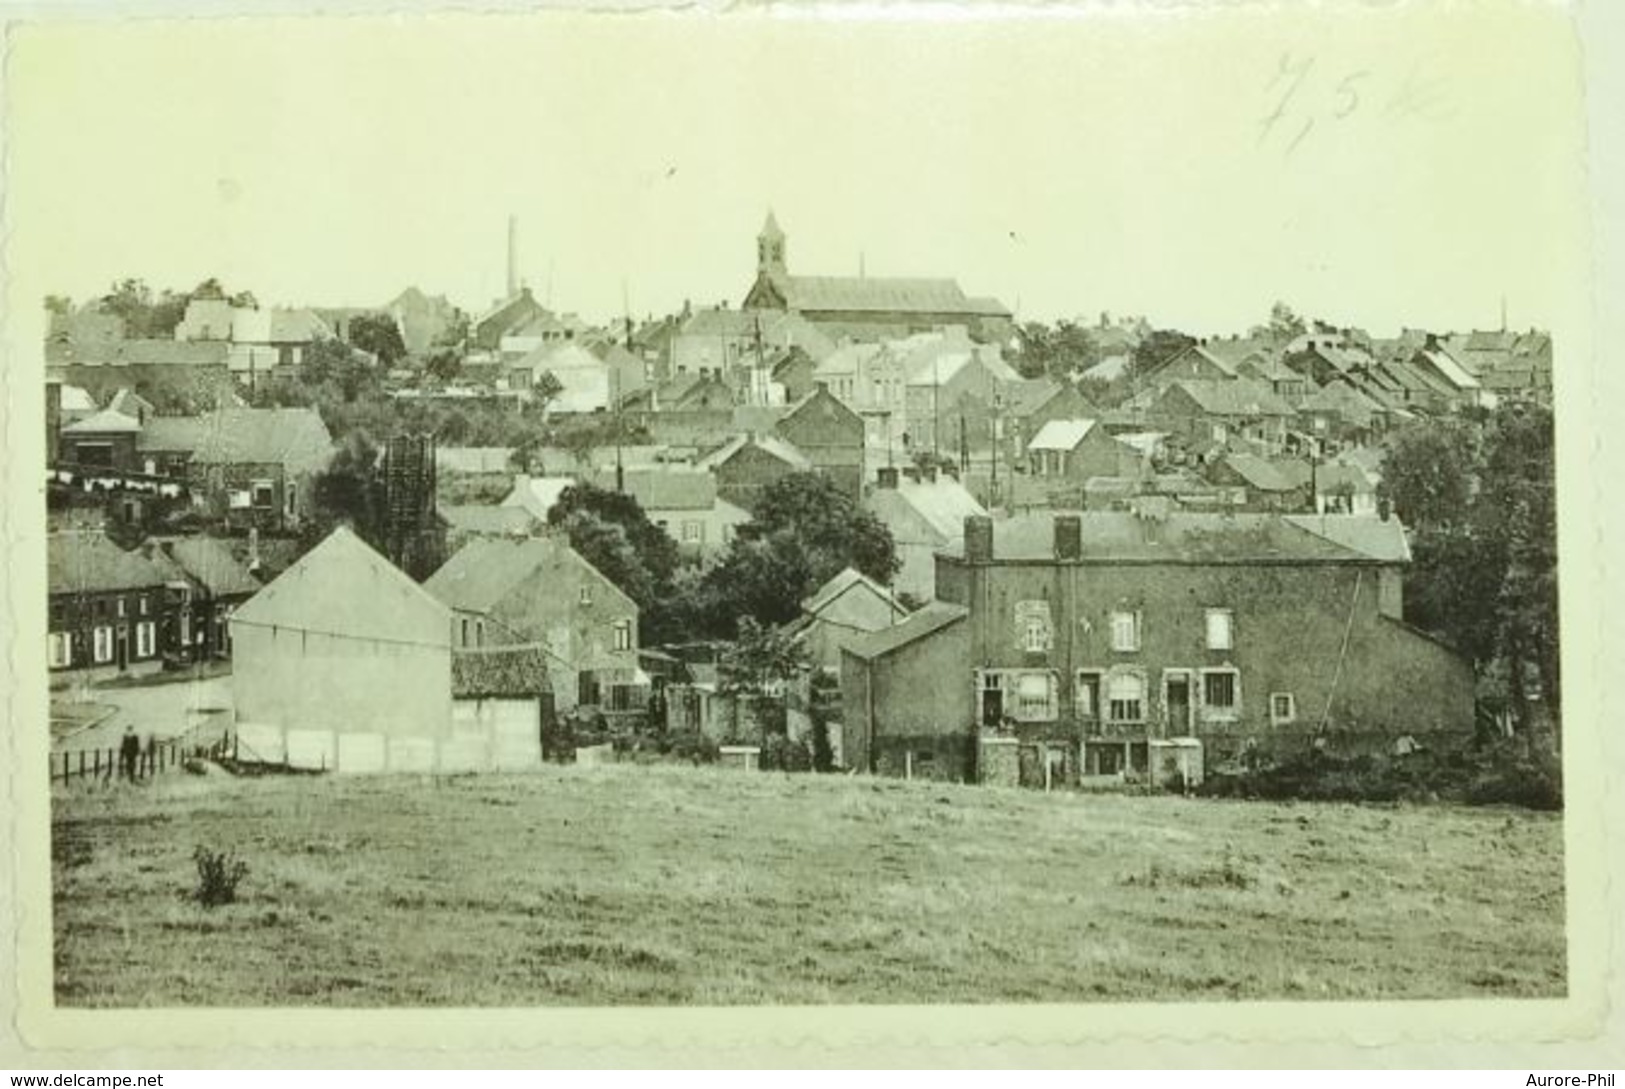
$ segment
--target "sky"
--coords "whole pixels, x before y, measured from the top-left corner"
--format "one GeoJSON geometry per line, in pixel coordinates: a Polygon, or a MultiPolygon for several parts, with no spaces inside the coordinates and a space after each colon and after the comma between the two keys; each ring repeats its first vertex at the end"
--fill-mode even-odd
{"type": "Polygon", "coordinates": [[[552,307],[596,319],[741,300],[754,275],[754,238],[770,207],[786,232],[792,273],[955,276],[969,294],[998,296],[1024,319],[1134,314],[1197,334],[1245,332],[1280,298],[1302,312],[1388,334],[1407,324],[1456,329],[1499,325],[1550,327],[1583,291],[1586,233],[1579,53],[1564,12],[1554,5],[1504,5],[1163,14],[842,20],[764,14],[478,15],[49,23],[18,29],[8,62],[8,262],[19,293],[93,297],[125,275],[183,290],[212,275],[271,304],[380,305],[411,284],[478,312],[503,292],[508,215],[517,216],[521,275],[552,307]]]}

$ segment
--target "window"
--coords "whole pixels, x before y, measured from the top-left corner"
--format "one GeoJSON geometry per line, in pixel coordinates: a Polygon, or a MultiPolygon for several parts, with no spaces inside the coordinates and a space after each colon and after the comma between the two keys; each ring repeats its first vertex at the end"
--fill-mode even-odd
{"type": "Polygon", "coordinates": [[[629,621],[622,620],[615,623],[613,627],[613,648],[617,651],[626,651],[632,649],[632,640],[631,625],[629,621]]]}
{"type": "Polygon", "coordinates": [[[102,625],[94,628],[93,633],[93,659],[95,663],[101,664],[111,661],[113,656],[113,632],[110,626],[102,625]]]}
{"type": "Polygon", "coordinates": [[[1296,717],[1295,698],[1292,693],[1272,693],[1270,697],[1270,712],[1272,724],[1278,725],[1294,722],[1296,717]]]}
{"type": "Polygon", "coordinates": [[[1018,675],[1016,685],[1015,716],[1018,720],[1030,722],[1053,721],[1057,716],[1056,699],[1056,687],[1053,675],[1047,672],[1028,672],[1018,675]]]}
{"type": "Polygon", "coordinates": [[[1030,653],[1043,653],[1052,648],[1053,635],[1049,604],[1044,601],[1021,601],[1016,604],[1015,613],[1018,625],[1020,644],[1024,650],[1030,653]]]}
{"type": "Polygon", "coordinates": [[[579,590],[578,600],[581,605],[588,605],[592,604],[592,591],[590,586],[583,585],[579,590]]]}
{"type": "Polygon", "coordinates": [[[1113,723],[1138,723],[1145,720],[1145,680],[1140,674],[1120,673],[1112,676],[1108,688],[1108,720],[1113,723]]]}
{"type": "Polygon", "coordinates": [[[137,657],[145,658],[153,656],[156,652],[156,637],[155,622],[147,621],[136,624],[137,645],[136,650],[137,657]]]}
{"type": "Polygon", "coordinates": [[[150,609],[150,600],[148,595],[143,594],[138,597],[138,614],[142,616],[149,615],[150,609]]]}
{"type": "Polygon", "coordinates": [[[274,504],[274,490],[271,480],[257,480],[252,483],[251,496],[252,494],[251,505],[256,508],[271,508],[274,504]]]}
{"type": "Polygon", "coordinates": [[[48,652],[48,659],[50,668],[61,668],[71,665],[72,647],[72,636],[68,633],[51,633],[49,637],[48,652]]]}
{"type": "Polygon", "coordinates": [[[1239,708],[1239,676],[1235,670],[1226,669],[1222,670],[1204,670],[1202,676],[1202,692],[1204,715],[1210,718],[1235,718],[1239,708]]]}
{"type": "Polygon", "coordinates": [[[294,516],[296,507],[296,486],[290,483],[285,490],[285,513],[289,516],[294,516]]]}
{"type": "Polygon", "coordinates": [[[477,620],[475,628],[476,641],[476,645],[482,647],[485,645],[485,629],[483,620],[477,620]]]}
{"type": "Polygon", "coordinates": [[[703,523],[697,520],[685,520],[682,525],[682,540],[686,543],[697,543],[703,541],[703,523]]]}
{"type": "Polygon", "coordinates": [[[1233,648],[1233,612],[1227,609],[1208,609],[1206,613],[1206,645],[1209,650],[1229,650],[1233,648]]]}
{"type": "Polygon", "coordinates": [[[118,618],[125,618],[127,614],[127,602],[122,596],[116,600],[116,614],[118,618]]]}
{"type": "Polygon", "coordinates": [[[1114,651],[1123,652],[1132,652],[1140,650],[1140,629],[1139,614],[1135,612],[1119,611],[1112,614],[1111,622],[1112,630],[1112,646],[1114,651]]]}
{"type": "Polygon", "coordinates": [[[470,643],[469,635],[470,633],[470,623],[469,619],[465,617],[460,620],[460,645],[467,647],[470,643]]]}

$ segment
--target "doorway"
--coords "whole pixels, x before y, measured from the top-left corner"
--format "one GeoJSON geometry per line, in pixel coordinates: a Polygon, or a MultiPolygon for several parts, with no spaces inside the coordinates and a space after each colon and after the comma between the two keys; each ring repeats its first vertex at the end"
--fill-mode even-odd
{"type": "Polygon", "coordinates": [[[1165,736],[1191,736],[1193,719],[1192,676],[1190,670],[1169,670],[1164,672],[1163,685],[1163,699],[1165,726],[1165,736]]]}

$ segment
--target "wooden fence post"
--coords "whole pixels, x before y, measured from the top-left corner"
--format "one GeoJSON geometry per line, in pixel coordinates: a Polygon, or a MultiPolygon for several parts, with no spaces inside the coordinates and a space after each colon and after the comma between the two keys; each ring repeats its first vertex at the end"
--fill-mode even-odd
{"type": "Polygon", "coordinates": [[[93,774],[99,778],[101,769],[101,750],[97,749],[94,753],[94,761],[93,774]]]}
{"type": "Polygon", "coordinates": [[[79,750],[78,769],[79,776],[83,778],[86,771],[86,765],[85,750],[79,750]]]}

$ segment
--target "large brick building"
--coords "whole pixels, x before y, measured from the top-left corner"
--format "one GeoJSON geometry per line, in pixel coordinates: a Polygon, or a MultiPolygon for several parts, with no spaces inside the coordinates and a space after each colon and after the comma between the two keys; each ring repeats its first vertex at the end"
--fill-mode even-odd
{"type": "Polygon", "coordinates": [[[950,779],[982,779],[978,740],[998,737],[1025,746],[1042,781],[1076,782],[1081,776],[1148,774],[1154,749],[1171,738],[1199,740],[1209,765],[1237,758],[1250,749],[1285,751],[1312,745],[1365,751],[1392,746],[1403,737],[1447,747],[1471,736],[1474,679],[1467,661],[1403,621],[1401,572],[1410,555],[1399,522],[1367,516],[1092,513],[967,519],[963,545],[937,555],[936,594],[951,610],[857,640],[843,660],[846,750],[855,765],[871,771],[909,770],[950,779]]]}
{"type": "Polygon", "coordinates": [[[989,342],[1006,338],[1014,327],[1011,310],[994,298],[967,296],[955,280],[946,278],[845,277],[792,275],[787,268],[786,237],[770,211],[757,241],[757,277],[741,305],[744,310],[782,311],[800,315],[829,336],[868,340],[903,336],[948,326],[964,326],[976,339],[989,342]]]}

